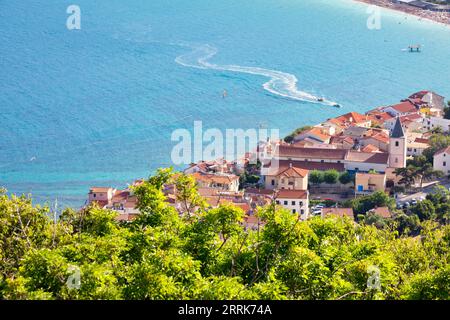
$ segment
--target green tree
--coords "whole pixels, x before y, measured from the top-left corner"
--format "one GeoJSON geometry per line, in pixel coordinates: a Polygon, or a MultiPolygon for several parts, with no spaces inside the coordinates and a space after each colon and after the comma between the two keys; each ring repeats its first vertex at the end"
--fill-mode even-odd
{"type": "Polygon", "coordinates": [[[350,183],[353,182],[354,182],[354,177],[355,176],[351,175],[347,170],[339,175],[339,181],[340,183],[345,185],[350,183]]]}
{"type": "Polygon", "coordinates": [[[324,182],[324,174],[322,171],[316,170],[311,170],[309,174],[309,181],[313,184],[319,184],[324,182]]]}

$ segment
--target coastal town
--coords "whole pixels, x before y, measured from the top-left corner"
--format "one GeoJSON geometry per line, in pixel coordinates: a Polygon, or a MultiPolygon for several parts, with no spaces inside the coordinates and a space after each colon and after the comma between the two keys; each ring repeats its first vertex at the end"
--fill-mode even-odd
{"type": "MultiPolygon", "coordinates": [[[[411,181],[405,174],[408,162],[428,154],[435,135],[449,133],[450,125],[445,98],[434,92],[424,90],[413,94],[397,103],[375,108],[363,114],[350,112],[315,125],[300,128],[282,140],[260,141],[255,150],[234,161],[227,161],[223,159],[207,160],[192,164],[182,172],[196,181],[198,194],[203,197],[212,209],[229,202],[245,211],[245,224],[247,228],[256,229],[261,221],[255,216],[256,208],[272,203],[298,215],[302,221],[314,216],[346,216],[357,222],[358,217],[351,207],[345,206],[348,200],[366,196],[379,191],[397,198],[397,208],[403,208],[422,200],[423,196],[414,198],[415,193],[419,194],[424,188],[438,184],[450,174],[450,147],[441,148],[432,153],[428,173],[420,176],[415,173],[411,181]],[[401,201],[402,197],[412,201],[401,201]]],[[[119,221],[132,221],[140,214],[137,205],[137,197],[133,193],[133,188],[143,183],[145,179],[139,179],[123,190],[107,186],[90,188],[87,205],[95,203],[102,208],[117,211],[119,221]]],[[[182,215],[187,206],[178,199],[176,185],[166,185],[164,190],[168,202],[182,215]]],[[[391,207],[376,207],[371,209],[371,213],[386,218],[392,218],[391,207]]]]}

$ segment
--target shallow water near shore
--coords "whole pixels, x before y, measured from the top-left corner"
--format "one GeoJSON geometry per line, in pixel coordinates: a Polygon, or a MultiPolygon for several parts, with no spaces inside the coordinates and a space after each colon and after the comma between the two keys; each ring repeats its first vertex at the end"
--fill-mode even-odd
{"type": "Polygon", "coordinates": [[[192,1],[132,0],[96,1],[78,0],[82,15],[81,31],[66,30],[66,9],[72,2],[53,0],[36,0],[31,3],[7,0],[0,3],[0,123],[0,184],[15,193],[33,193],[38,203],[57,200],[61,206],[81,206],[91,185],[108,185],[122,187],[136,178],[145,177],[158,167],[171,165],[170,152],[175,143],[170,141],[172,131],[179,128],[192,129],[194,120],[202,120],[204,128],[256,128],[261,125],[279,129],[283,136],[301,125],[317,123],[333,116],[351,111],[363,112],[379,105],[394,103],[418,90],[430,89],[450,98],[450,28],[382,9],[382,30],[367,30],[367,5],[347,0],[256,0],[192,1]],[[424,45],[420,54],[401,51],[415,42],[424,45]],[[335,108],[326,103],[316,103],[314,97],[324,97],[327,101],[339,103],[343,108],[335,108]],[[210,48],[214,54],[190,54],[201,48],[210,48]],[[229,93],[225,100],[221,95],[225,89],[229,93]]]}

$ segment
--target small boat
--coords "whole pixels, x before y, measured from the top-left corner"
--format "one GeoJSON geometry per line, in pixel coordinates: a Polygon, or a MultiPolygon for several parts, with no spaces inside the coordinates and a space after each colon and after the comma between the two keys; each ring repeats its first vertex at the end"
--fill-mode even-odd
{"type": "Polygon", "coordinates": [[[322,102],[325,100],[322,98],[317,98],[317,101],[322,102]]]}
{"type": "Polygon", "coordinates": [[[342,106],[341,105],[336,103],[337,104],[333,104],[333,107],[341,108],[342,106]]]}

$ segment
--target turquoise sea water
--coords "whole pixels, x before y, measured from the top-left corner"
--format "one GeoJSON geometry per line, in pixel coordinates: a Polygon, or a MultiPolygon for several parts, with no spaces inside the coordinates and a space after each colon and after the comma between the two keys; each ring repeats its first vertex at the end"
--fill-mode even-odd
{"type": "Polygon", "coordinates": [[[0,0],[0,183],[13,193],[32,193],[38,202],[58,200],[60,204],[78,206],[84,202],[89,186],[98,185],[122,186],[136,178],[148,176],[155,168],[170,165],[171,133],[176,128],[192,128],[194,120],[203,120],[203,127],[232,128],[255,128],[262,124],[270,128],[278,128],[283,135],[304,124],[311,124],[352,110],[362,112],[379,105],[393,103],[415,91],[429,88],[450,98],[450,28],[387,10],[382,10],[382,30],[370,30],[366,27],[367,5],[347,0],[195,0],[100,0],[94,1],[32,0],[28,1],[0,0]],[[66,8],[74,3],[81,7],[81,31],[69,31],[66,27],[66,8]],[[343,105],[342,109],[310,102],[311,96],[320,96],[343,105]],[[411,54],[401,50],[414,42],[425,46],[421,54],[411,54]],[[228,90],[228,98],[222,99],[223,89],[228,90]],[[298,79],[297,87],[291,86],[298,79]]]}

